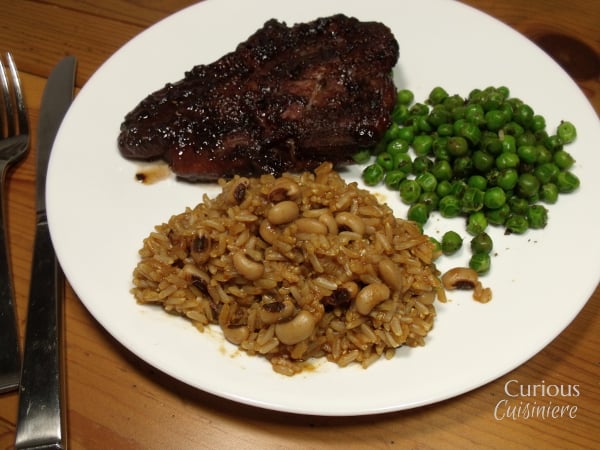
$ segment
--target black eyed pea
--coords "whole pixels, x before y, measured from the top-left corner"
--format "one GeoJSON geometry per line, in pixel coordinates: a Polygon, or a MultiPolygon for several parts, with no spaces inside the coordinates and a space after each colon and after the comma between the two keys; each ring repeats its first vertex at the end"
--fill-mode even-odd
{"type": "Polygon", "coordinates": [[[279,202],[286,199],[294,199],[298,197],[300,193],[300,186],[293,180],[289,178],[283,177],[276,180],[273,185],[269,192],[268,197],[269,200],[275,202],[279,202]]]}
{"type": "Polygon", "coordinates": [[[365,232],[366,228],[364,221],[360,217],[353,213],[347,212],[339,212],[335,217],[336,223],[340,226],[349,228],[351,231],[356,233],[362,236],[365,232]]]}
{"type": "Polygon", "coordinates": [[[250,183],[249,179],[244,177],[239,177],[231,181],[226,192],[225,197],[226,202],[232,204],[237,205],[241,204],[245,197],[246,191],[250,183]]]}
{"type": "Polygon", "coordinates": [[[286,322],[275,324],[275,334],[279,341],[287,345],[294,345],[310,337],[314,330],[316,325],[316,319],[309,311],[302,310],[291,320],[286,322]]]}
{"type": "Polygon", "coordinates": [[[471,290],[480,284],[477,272],[471,268],[461,267],[457,267],[449,270],[442,275],[442,283],[446,289],[451,290],[457,289],[466,290],[471,290]]]}
{"type": "Polygon", "coordinates": [[[328,229],[325,224],[316,219],[302,217],[296,220],[298,232],[305,233],[324,235],[328,234],[328,229]]]}
{"type": "Polygon", "coordinates": [[[261,278],[264,272],[264,266],[262,263],[252,260],[246,256],[243,252],[240,251],[233,254],[232,258],[234,267],[241,275],[247,279],[252,281],[261,278]]]}
{"type": "Polygon", "coordinates": [[[262,322],[266,324],[271,324],[279,322],[287,319],[292,316],[295,311],[295,307],[291,301],[287,300],[282,302],[274,301],[264,304],[259,310],[259,316],[262,322]]]}
{"type": "Polygon", "coordinates": [[[331,234],[337,235],[339,231],[337,223],[334,217],[330,213],[326,213],[324,214],[319,216],[318,220],[326,226],[330,235],[331,234]]]}
{"type": "Polygon", "coordinates": [[[264,219],[261,223],[259,227],[259,233],[263,240],[269,244],[273,244],[277,239],[277,231],[267,219],[264,219]]]}
{"type": "Polygon", "coordinates": [[[279,202],[270,208],[267,214],[267,218],[271,224],[278,225],[288,223],[294,221],[299,215],[299,208],[296,202],[288,200],[279,202]]]}
{"type": "Polygon", "coordinates": [[[248,338],[249,334],[249,330],[247,326],[224,326],[223,331],[224,337],[230,342],[236,345],[241,344],[244,340],[248,338]]]}
{"type": "Polygon", "coordinates": [[[402,274],[399,267],[391,260],[389,258],[385,258],[380,260],[378,264],[378,270],[381,277],[384,282],[395,291],[402,291],[402,274]]]}
{"type": "Polygon", "coordinates": [[[353,299],[356,297],[359,291],[359,287],[357,283],[353,281],[348,281],[340,285],[340,289],[345,289],[348,293],[348,298],[353,299]]]}
{"type": "Polygon", "coordinates": [[[382,283],[371,283],[360,290],[356,297],[355,302],[356,308],[359,313],[363,315],[368,315],[376,305],[386,300],[390,297],[390,290],[386,284],[382,283]]]}

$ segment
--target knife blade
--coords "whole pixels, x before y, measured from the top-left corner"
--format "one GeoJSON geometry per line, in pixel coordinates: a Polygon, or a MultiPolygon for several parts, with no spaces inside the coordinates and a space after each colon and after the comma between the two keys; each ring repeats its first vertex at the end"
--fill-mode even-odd
{"type": "Polygon", "coordinates": [[[64,279],[51,242],[46,213],[45,190],[46,176],[50,154],[56,135],[73,98],[76,58],[70,55],[59,62],[50,74],[43,93],[38,128],[36,162],[36,224],[22,370],[20,386],[15,449],[55,449],[66,448],[65,384],[62,349],[62,308],[64,279]]]}

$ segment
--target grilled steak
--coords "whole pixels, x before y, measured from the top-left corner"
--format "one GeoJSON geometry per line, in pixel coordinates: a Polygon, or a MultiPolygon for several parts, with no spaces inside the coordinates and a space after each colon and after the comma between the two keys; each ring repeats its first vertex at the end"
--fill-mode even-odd
{"type": "Polygon", "coordinates": [[[273,18],[235,50],[211,64],[194,66],[179,82],[170,83],[147,97],[124,118],[118,140],[119,151],[126,158],[144,160],[165,159],[177,176],[193,181],[207,181],[235,175],[254,176],[264,173],[280,174],[285,171],[310,170],[325,161],[341,164],[351,162],[352,155],[359,149],[373,146],[382,136],[389,125],[396,92],[391,72],[398,59],[398,44],[390,30],[382,23],[361,21],[340,14],[289,27],[273,18]]]}

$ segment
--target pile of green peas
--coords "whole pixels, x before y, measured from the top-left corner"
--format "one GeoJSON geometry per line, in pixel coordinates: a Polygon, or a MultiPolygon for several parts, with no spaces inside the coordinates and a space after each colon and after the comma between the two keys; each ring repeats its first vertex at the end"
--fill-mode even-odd
{"type": "MultiPolygon", "coordinates": [[[[523,234],[529,229],[545,228],[548,218],[548,211],[544,204],[554,204],[560,195],[572,192],[580,186],[580,180],[571,170],[576,160],[564,148],[577,137],[576,128],[570,121],[562,121],[553,133],[548,133],[545,119],[519,98],[510,97],[509,89],[505,86],[471,90],[467,98],[449,94],[443,87],[434,87],[425,101],[415,103],[412,91],[404,89],[398,91],[391,124],[381,142],[374,148],[358,152],[354,157],[357,163],[368,164],[361,174],[366,185],[373,186],[383,183],[389,188],[398,191],[402,201],[409,206],[407,218],[423,225],[435,210],[444,218],[465,217],[467,231],[477,243],[471,242],[472,257],[468,265],[479,273],[486,273],[490,267],[491,240],[485,231],[489,225],[504,227],[506,233],[523,234]]],[[[440,247],[444,254],[451,254],[461,247],[455,241],[445,245],[443,237],[440,247]]]]}

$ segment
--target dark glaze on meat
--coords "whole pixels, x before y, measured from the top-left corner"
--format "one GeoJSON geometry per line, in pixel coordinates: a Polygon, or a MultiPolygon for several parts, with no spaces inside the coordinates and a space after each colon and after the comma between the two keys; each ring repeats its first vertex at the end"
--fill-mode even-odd
{"type": "Polygon", "coordinates": [[[254,176],[264,173],[280,174],[285,171],[311,170],[323,162],[348,163],[357,150],[374,145],[382,136],[389,125],[396,92],[391,72],[398,59],[398,44],[390,30],[381,23],[360,21],[340,14],[291,27],[272,19],[233,52],[208,65],[198,65],[185,74],[184,79],[173,83],[150,95],[125,117],[118,140],[119,151],[126,158],[144,160],[165,159],[177,176],[193,181],[208,181],[235,175],[254,176]]]}

